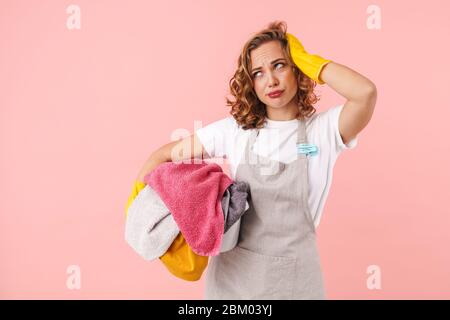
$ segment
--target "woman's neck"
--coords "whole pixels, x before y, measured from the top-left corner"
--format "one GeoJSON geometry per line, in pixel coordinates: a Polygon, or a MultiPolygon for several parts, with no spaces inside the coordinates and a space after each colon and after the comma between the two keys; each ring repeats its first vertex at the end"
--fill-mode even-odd
{"type": "Polygon", "coordinates": [[[292,120],[297,118],[299,114],[299,110],[298,106],[294,104],[291,104],[284,107],[278,108],[273,108],[269,106],[266,106],[267,116],[268,119],[276,121],[287,121],[292,120]]]}

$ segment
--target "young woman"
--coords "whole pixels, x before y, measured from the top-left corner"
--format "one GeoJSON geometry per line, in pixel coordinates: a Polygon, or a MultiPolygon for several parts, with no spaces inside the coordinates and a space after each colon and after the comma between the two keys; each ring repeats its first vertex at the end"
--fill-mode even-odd
{"type": "Polygon", "coordinates": [[[368,79],[347,67],[316,55],[311,55],[306,52],[298,39],[286,32],[286,24],[282,22],[273,22],[265,29],[252,36],[244,46],[238,62],[238,68],[230,82],[230,89],[235,101],[227,100],[231,115],[198,130],[188,138],[165,145],[152,154],[137,177],[140,182],[147,173],[164,161],[179,161],[179,149],[190,150],[189,158],[226,157],[229,161],[232,180],[248,182],[250,189],[250,208],[241,218],[237,244],[233,249],[210,258],[207,270],[205,293],[205,299],[324,299],[325,295],[315,233],[330,188],[333,168],[338,155],[344,150],[354,148],[357,143],[357,135],[369,122],[374,110],[377,94],[376,86],[368,79]],[[314,92],[315,83],[328,85],[346,99],[345,103],[318,114],[313,106],[318,100],[314,92]]]}

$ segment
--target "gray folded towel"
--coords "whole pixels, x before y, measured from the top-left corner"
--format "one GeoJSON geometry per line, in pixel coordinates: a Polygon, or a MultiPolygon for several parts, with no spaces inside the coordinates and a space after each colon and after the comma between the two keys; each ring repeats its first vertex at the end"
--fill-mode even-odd
{"type": "Polygon", "coordinates": [[[241,181],[234,181],[225,191],[221,202],[222,206],[222,210],[224,214],[224,234],[228,231],[233,224],[237,222],[249,207],[247,199],[249,191],[249,187],[248,183],[241,181]]]}

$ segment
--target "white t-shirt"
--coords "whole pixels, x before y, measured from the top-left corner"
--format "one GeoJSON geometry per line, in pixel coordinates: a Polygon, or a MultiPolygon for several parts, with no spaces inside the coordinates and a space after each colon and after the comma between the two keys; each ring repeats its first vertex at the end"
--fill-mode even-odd
{"type": "MultiPolygon", "coordinates": [[[[344,145],[338,129],[338,121],[343,105],[339,105],[322,112],[317,112],[311,117],[307,119],[306,125],[307,143],[317,145],[319,154],[313,156],[309,156],[308,169],[309,187],[310,185],[309,200],[310,211],[316,228],[319,224],[323,208],[328,195],[332,180],[334,164],[339,154],[346,149],[353,149],[357,144],[358,136],[344,145]]],[[[243,130],[231,115],[223,119],[214,122],[195,131],[200,141],[211,158],[224,158],[228,160],[231,178],[235,180],[236,170],[245,150],[245,146],[251,130],[243,130]]],[[[278,121],[268,119],[265,127],[260,129],[260,133],[255,142],[253,151],[258,154],[288,164],[297,158],[297,147],[296,149],[298,120],[278,121]]]]}

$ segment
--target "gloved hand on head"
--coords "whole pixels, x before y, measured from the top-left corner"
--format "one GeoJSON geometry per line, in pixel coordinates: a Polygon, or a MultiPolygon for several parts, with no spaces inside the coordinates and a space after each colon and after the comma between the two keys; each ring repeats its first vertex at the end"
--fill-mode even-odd
{"type": "Polygon", "coordinates": [[[318,55],[314,55],[307,53],[300,41],[293,35],[287,32],[286,35],[289,45],[291,56],[294,62],[299,69],[307,76],[311,79],[320,84],[326,83],[320,79],[320,74],[322,70],[325,65],[332,61],[321,57],[318,55]]]}

